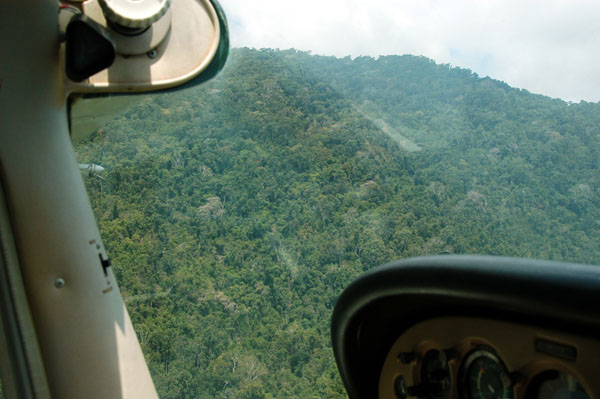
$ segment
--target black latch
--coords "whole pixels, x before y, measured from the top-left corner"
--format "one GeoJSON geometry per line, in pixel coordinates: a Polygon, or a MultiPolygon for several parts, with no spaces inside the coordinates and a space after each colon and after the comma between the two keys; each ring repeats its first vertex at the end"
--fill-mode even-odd
{"type": "Polygon", "coordinates": [[[101,263],[102,268],[106,278],[108,275],[107,268],[111,266],[111,262],[109,258],[105,259],[104,259],[102,254],[100,252],[99,256],[101,263]]]}
{"type": "Polygon", "coordinates": [[[76,14],[70,20],[66,29],[66,73],[69,79],[75,82],[80,82],[97,73],[111,66],[115,59],[116,53],[115,45],[108,32],[105,28],[83,14],[76,14]]]}

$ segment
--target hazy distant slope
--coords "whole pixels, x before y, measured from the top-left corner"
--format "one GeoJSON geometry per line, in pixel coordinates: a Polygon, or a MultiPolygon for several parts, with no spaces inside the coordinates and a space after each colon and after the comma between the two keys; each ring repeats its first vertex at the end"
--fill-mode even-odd
{"type": "Polygon", "coordinates": [[[499,82],[476,77],[468,71],[444,67],[417,56],[338,59],[288,51],[236,49],[224,73],[201,87],[149,96],[75,148],[80,161],[99,163],[108,169],[104,179],[85,179],[100,227],[162,398],[343,398],[329,343],[329,316],[341,290],[362,271],[397,258],[442,252],[517,255],[600,263],[599,156],[599,110],[596,104],[573,105],[515,90],[499,82]]]}
{"type": "MultiPolygon", "coordinates": [[[[401,56],[383,56],[378,58],[360,57],[352,60],[348,57],[340,60],[333,57],[310,56],[304,52],[287,56],[329,81],[334,88],[388,122],[392,126],[412,130],[411,137],[421,144],[440,145],[455,142],[468,130],[480,127],[486,130],[501,130],[507,127],[506,123],[512,121],[520,123],[537,120],[542,124],[537,129],[549,128],[553,122],[567,119],[575,113],[582,112],[582,105],[575,105],[575,109],[568,109],[568,104],[560,100],[532,94],[524,90],[515,89],[502,82],[488,78],[481,78],[470,70],[437,64],[427,58],[407,55],[401,56]]],[[[595,124],[599,123],[598,107],[594,105],[595,115],[587,113],[585,118],[592,118],[595,124]]]]}
{"type": "Polygon", "coordinates": [[[468,70],[439,65],[423,57],[405,56],[388,56],[377,59],[363,57],[352,60],[288,52],[286,57],[325,79],[351,102],[385,124],[391,130],[400,132],[424,149],[420,154],[410,154],[411,163],[442,201],[442,213],[447,221],[452,221],[447,236],[458,235],[466,239],[473,233],[462,229],[465,218],[453,219],[461,206],[471,202],[474,196],[485,201],[486,207],[477,217],[480,223],[475,235],[491,232],[496,243],[491,247],[484,246],[486,241],[474,238],[475,248],[458,247],[458,251],[496,252],[504,230],[514,237],[502,252],[528,256],[598,262],[598,255],[594,237],[598,235],[598,225],[591,221],[598,217],[600,145],[600,105],[587,103],[573,104],[511,88],[504,83],[487,78],[482,79],[468,70]]]}

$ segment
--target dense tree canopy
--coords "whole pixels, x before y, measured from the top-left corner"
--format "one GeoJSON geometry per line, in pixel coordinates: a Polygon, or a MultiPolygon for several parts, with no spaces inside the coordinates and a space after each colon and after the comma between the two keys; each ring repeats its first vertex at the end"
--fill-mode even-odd
{"type": "Polygon", "coordinates": [[[421,57],[407,56],[366,57],[338,59],[294,51],[235,49],[224,72],[207,84],[178,91],[148,95],[75,147],[79,161],[99,163],[107,169],[103,180],[87,176],[86,183],[104,240],[161,398],[344,398],[329,341],[329,319],[336,300],[344,288],[363,271],[399,258],[437,253],[472,253],[520,256],[600,264],[600,208],[599,193],[600,105],[587,103],[571,104],[515,89],[503,83],[421,57]]]}

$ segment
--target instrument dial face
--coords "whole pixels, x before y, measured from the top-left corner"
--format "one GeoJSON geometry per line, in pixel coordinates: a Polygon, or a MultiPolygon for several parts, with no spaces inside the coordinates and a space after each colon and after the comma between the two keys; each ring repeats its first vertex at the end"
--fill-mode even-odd
{"type": "Polygon", "coordinates": [[[502,361],[492,349],[484,345],[480,345],[468,353],[465,357],[461,366],[460,376],[462,397],[470,399],[513,399],[513,389],[511,380],[506,367],[502,361]]]}

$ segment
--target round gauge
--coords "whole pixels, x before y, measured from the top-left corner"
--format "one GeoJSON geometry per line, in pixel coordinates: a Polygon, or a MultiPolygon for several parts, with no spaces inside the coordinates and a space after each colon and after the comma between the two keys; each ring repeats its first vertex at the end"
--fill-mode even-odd
{"type": "Polygon", "coordinates": [[[581,384],[571,375],[555,370],[547,370],[535,376],[529,384],[525,393],[525,399],[586,399],[590,397],[581,384]]]}
{"type": "Polygon", "coordinates": [[[492,348],[484,345],[481,345],[476,347],[467,354],[464,359],[459,374],[461,397],[469,399],[513,399],[513,394],[512,383],[507,368],[492,348]]]}
{"type": "Polygon", "coordinates": [[[425,388],[427,397],[433,399],[441,399],[448,398],[450,394],[451,382],[450,370],[446,356],[444,352],[435,349],[431,349],[424,356],[421,367],[421,376],[422,386],[425,388]]]}

